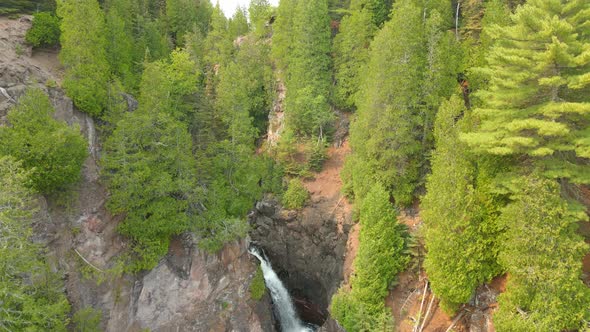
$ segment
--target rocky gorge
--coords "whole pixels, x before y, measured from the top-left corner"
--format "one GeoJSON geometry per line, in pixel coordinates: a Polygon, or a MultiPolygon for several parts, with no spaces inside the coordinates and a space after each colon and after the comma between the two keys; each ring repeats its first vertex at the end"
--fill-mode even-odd
{"type": "MultiPolygon", "coordinates": [[[[198,239],[188,233],[173,239],[168,253],[153,270],[134,275],[118,274],[119,257],[129,245],[116,231],[122,216],[109,214],[105,206],[108,193],[100,177],[101,144],[98,123],[91,117],[77,110],[71,101],[59,87],[61,68],[54,50],[31,51],[24,41],[24,34],[30,25],[31,19],[26,16],[18,20],[0,18],[0,115],[2,123],[7,112],[29,86],[38,87],[48,94],[56,111],[54,118],[79,127],[89,143],[89,156],[84,164],[80,182],[65,195],[38,196],[40,208],[34,220],[35,240],[47,247],[51,269],[63,271],[66,293],[74,313],[89,307],[100,313],[102,329],[106,331],[247,331],[275,331],[278,327],[268,292],[258,301],[250,298],[249,288],[259,262],[247,252],[251,242],[264,248],[282,280],[286,284],[303,319],[319,326],[325,323],[323,331],[338,331],[337,324],[327,318],[331,295],[337,290],[343,278],[343,264],[346,251],[347,233],[333,216],[325,217],[330,213],[324,199],[318,198],[299,213],[283,210],[277,201],[269,198],[258,203],[248,218],[252,227],[250,237],[228,244],[217,253],[209,253],[198,248],[198,239]]],[[[130,111],[136,109],[137,103],[132,96],[125,95],[130,111]]]]}

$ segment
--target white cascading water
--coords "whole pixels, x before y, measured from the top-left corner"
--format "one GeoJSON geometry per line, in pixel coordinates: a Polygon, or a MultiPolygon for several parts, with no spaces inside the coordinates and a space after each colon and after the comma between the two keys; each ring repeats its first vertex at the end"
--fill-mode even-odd
{"type": "Polygon", "coordinates": [[[250,247],[249,252],[259,259],[267,288],[270,290],[273,302],[279,317],[278,318],[283,332],[312,332],[313,329],[306,327],[298,317],[288,291],[272,268],[270,263],[259,249],[255,247],[250,247]]]}

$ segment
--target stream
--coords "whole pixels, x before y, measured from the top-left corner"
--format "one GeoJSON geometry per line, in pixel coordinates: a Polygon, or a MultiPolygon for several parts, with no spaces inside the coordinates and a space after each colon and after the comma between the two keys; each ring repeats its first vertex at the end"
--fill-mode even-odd
{"type": "Polygon", "coordinates": [[[312,332],[316,330],[316,326],[302,322],[297,313],[294,306],[288,291],[275,272],[265,254],[259,248],[252,246],[249,250],[250,253],[257,258],[260,262],[266,286],[270,291],[272,302],[280,324],[282,332],[312,332]]]}

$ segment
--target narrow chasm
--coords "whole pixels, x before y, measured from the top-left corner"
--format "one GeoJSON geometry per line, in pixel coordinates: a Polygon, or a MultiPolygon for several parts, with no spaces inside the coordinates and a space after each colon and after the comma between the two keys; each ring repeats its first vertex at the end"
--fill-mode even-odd
{"type": "Polygon", "coordinates": [[[304,322],[322,326],[329,317],[328,309],[332,296],[337,290],[343,278],[344,257],[346,253],[347,232],[350,228],[349,223],[343,225],[331,211],[325,211],[325,207],[321,201],[312,202],[301,211],[284,210],[277,201],[269,197],[257,204],[255,209],[250,215],[250,222],[253,229],[250,234],[252,243],[264,251],[280,280],[284,283],[290,294],[299,316],[304,322]]]}

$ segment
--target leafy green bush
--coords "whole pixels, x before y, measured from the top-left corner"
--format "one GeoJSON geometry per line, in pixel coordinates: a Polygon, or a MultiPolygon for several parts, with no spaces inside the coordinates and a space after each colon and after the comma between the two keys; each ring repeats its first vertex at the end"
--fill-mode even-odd
{"type": "Polygon", "coordinates": [[[250,290],[250,294],[252,299],[256,300],[260,300],[264,295],[266,290],[263,274],[261,267],[258,267],[258,268],[251,282],[249,290],[250,290]]]}
{"type": "Polygon", "coordinates": [[[307,154],[308,154],[307,159],[309,167],[312,171],[319,172],[322,170],[324,161],[327,159],[327,153],[325,144],[323,140],[319,142],[311,142],[308,147],[307,154]]]}
{"type": "Polygon", "coordinates": [[[389,195],[381,185],[375,185],[363,201],[361,206],[360,217],[361,228],[359,236],[359,248],[354,263],[355,275],[351,278],[351,291],[342,289],[334,296],[332,304],[332,315],[348,331],[390,331],[392,318],[390,312],[384,307],[384,298],[388,293],[388,289],[397,274],[405,268],[408,262],[406,240],[404,227],[397,223],[396,212],[389,201],[389,195]]]}
{"type": "Polygon", "coordinates": [[[60,23],[58,18],[54,15],[48,12],[35,13],[33,17],[32,27],[27,32],[25,38],[26,41],[36,47],[56,46],[59,42],[60,34],[60,23]]]}
{"type": "Polygon", "coordinates": [[[100,310],[91,307],[87,307],[76,312],[73,317],[73,322],[75,325],[74,331],[79,332],[101,332],[100,324],[102,313],[100,310]]]}
{"type": "Polygon", "coordinates": [[[289,184],[287,189],[283,195],[282,202],[285,208],[290,209],[295,209],[302,208],[306,202],[309,198],[309,193],[299,178],[295,178],[290,180],[289,184]]]}
{"type": "Polygon", "coordinates": [[[0,155],[11,155],[22,161],[23,167],[31,172],[31,177],[34,189],[44,193],[48,193],[62,188],[79,180],[82,165],[87,156],[87,143],[77,127],[69,127],[66,123],[57,121],[50,116],[55,112],[46,94],[38,89],[29,89],[19,100],[18,105],[9,111],[8,118],[10,126],[0,128],[0,155]]]}

